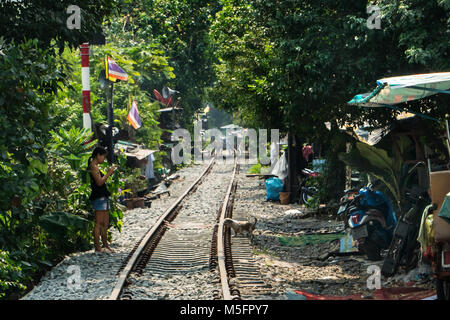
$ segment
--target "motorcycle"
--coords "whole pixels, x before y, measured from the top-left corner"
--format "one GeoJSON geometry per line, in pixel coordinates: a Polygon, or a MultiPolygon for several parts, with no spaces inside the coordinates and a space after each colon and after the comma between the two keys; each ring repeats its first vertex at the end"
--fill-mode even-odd
{"type": "Polygon", "coordinates": [[[380,251],[389,247],[397,221],[395,213],[389,200],[382,192],[373,190],[372,186],[361,188],[357,194],[353,190],[353,195],[348,191],[341,201],[341,205],[338,214],[343,215],[347,225],[351,230],[352,237],[356,241],[358,250],[367,255],[369,260],[381,260],[380,251]]]}
{"type": "Polygon", "coordinates": [[[299,197],[299,204],[307,204],[313,197],[318,191],[316,187],[312,186],[306,186],[306,182],[310,180],[310,178],[314,178],[320,176],[320,173],[306,168],[305,168],[300,171],[303,177],[303,178],[299,186],[299,193],[298,191],[299,197]]]}
{"type": "MultiPolygon", "coordinates": [[[[404,197],[405,201],[402,206],[402,212],[397,225],[390,245],[381,270],[382,275],[389,277],[395,274],[399,266],[404,265],[407,272],[417,265],[420,249],[420,245],[417,239],[419,231],[421,218],[424,210],[431,201],[427,192],[418,186],[414,186],[405,192],[404,197]]],[[[425,162],[419,162],[408,171],[409,176],[420,166],[424,166],[425,162]]]]}
{"type": "Polygon", "coordinates": [[[419,243],[417,240],[420,224],[420,220],[424,209],[430,202],[430,198],[426,192],[416,191],[415,192],[407,193],[406,198],[410,203],[409,208],[405,210],[400,218],[397,226],[394,231],[394,235],[387,254],[382,266],[381,273],[385,276],[389,277],[396,273],[399,266],[404,265],[407,272],[412,269],[417,265],[420,247],[419,243]]]}
{"type": "Polygon", "coordinates": [[[344,196],[340,198],[339,207],[337,214],[344,222],[345,228],[349,228],[348,221],[348,215],[347,217],[345,213],[346,213],[349,206],[353,204],[352,199],[353,201],[357,195],[358,197],[359,191],[355,189],[348,189],[344,191],[344,196]]]}

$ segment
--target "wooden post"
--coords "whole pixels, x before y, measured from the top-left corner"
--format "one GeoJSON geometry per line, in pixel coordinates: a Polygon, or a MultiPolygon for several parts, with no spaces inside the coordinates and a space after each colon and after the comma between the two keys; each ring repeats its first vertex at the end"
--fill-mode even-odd
{"type": "Polygon", "coordinates": [[[82,73],[82,94],[83,116],[83,127],[91,132],[92,128],[92,124],[90,112],[90,82],[89,59],[89,43],[83,43],[80,48],[82,73]]]}
{"type": "MultiPolygon", "coordinates": [[[[347,164],[345,168],[346,175],[345,184],[345,188],[346,190],[351,189],[351,181],[352,171],[350,166],[348,165],[347,164]]],[[[350,153],[351,149],[351,143],[347,142],[346,145],[346,152],[347,154],[350,153]]]]}

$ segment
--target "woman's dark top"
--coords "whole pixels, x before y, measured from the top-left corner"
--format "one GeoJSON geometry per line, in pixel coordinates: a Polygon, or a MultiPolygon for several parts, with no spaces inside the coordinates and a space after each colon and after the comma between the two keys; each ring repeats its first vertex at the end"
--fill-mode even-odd
{"type": "MultiPolygon", "coordinates": [[[[100,186],[98,186],[93,177],[91,173],[89,171],[91,182],[91,187],[92,191],[89,199],[92,201],[93,200],[103,197],[108,197],[111,195],[106,186],[106,183],[105,183],[100,186]]],[[[100,174],[102,178],[104,176],[100,170],[100,174]]]]}

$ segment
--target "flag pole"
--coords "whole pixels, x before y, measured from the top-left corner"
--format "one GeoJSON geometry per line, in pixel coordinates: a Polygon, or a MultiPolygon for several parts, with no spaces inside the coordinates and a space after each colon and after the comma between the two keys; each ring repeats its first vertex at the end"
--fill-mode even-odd
{"type": "Polygon", "coordinates": [[[108,108],[108,128],[107,133],[108,149],[108,162],[111,164],[115,163],[114,162],[114,144],[112,132],[113,126],[113,98],[114,82],[111,82],[111,101],[108,108]]]}
{"type": "Polygon", "coordinates": [[[115,161],[114,150],[113,127],[114,122],[113,105],[114,81],[127,81],[128,77],[127,73],[121,68],[111,59],[107,55],[105,58],[105,76],[107,81],[111,83],[111,99],[110,103],[108,107],[108,128],[106,138],[107,138],[108,156],[108,162],[112,165],[115,161]]]}

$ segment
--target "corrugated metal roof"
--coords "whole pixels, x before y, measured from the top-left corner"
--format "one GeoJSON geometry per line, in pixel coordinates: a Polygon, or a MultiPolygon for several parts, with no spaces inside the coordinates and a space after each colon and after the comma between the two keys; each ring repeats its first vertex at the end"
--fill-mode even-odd
{"type": "Polygon", "coordinates": [[[158,150],[152,150],[144,148],[142,146],[125,141],[120,141],[115,144],[115,150],[122,150],[127,157],[134,157],[140,160],[144,159],[149,155],[157,151],[158,150]]]}
{"type": "Polygon", "coordinates": [[[144,159],[149,155],[155,152],[156,152],[156,150],[142,149],[137,149],[136,151],[130,152],[125,152],[124,154],[128,157],[135,157],[139,160],[143,160],[144,159]]]}

